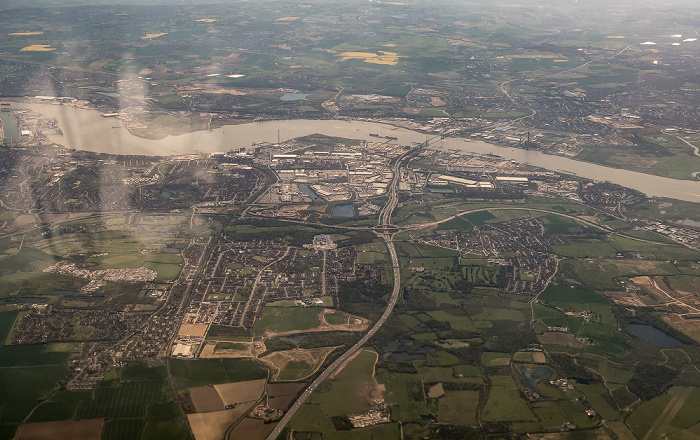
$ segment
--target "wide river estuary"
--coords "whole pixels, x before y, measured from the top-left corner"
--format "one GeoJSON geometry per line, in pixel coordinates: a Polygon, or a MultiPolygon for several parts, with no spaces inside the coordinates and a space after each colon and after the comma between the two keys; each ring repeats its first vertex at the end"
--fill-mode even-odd
{"type": "MultiPolygon", "coordinates": [[[[63,105],[12,102],[10,106],[3,106],[3,110],[10,109],[29,109],[57,119],[63,135],[51,134],[47,136],[55,143],[74,149],[115,154],[164,156],[197,152],[226,151],[242,147],[249,147],[254,143],[277,142],[278,132],[283,140],[316,133],[352,139],[378,140],[368,135],[371,133],[396,137],[399,144],[408,145],[425,141],[425,134],[384,124],[358,121],[320,120],[293,120],[261,122],[227,126],[209,131],[201,131],[155,140],[145,139],[132,135],[118,119],[102,117],[98,111],[63,105]]],[[[551,170],[564,172],[595,180],[608,181],[641,191],[651,197],[666,197],[685,201],[700,202],[700,181],[679,180],[612,168],[539,152],[493,145],[479,140],[448,138],[430,145],[434,149],[444,149],[481,154],[494,153],[506,158],[551,170]]]]}

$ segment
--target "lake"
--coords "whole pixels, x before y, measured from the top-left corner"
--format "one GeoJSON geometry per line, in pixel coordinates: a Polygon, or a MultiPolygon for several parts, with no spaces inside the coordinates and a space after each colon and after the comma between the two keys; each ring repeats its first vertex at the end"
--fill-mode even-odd
{"type": "MultiPolygon", "coordinates": [[[[8,107],[30,109],[57,119],[59,127],[64,134],[48,134],[49,139],[55,143],[74,149],[115,154],[163,156],[192,153],[196,151],[208,152],[225,151],[263,142],[276,143],[278,130],[283,140],[314,134],[320,134],[351,139],[376,140],[370,133],[395,137],[398,144],[409,145],[425,142],[425,134],[385,124],[361,121],[331,120],[293,120],[271,121],[226,126],[209,131],[201,131],[155,140],[139,138],[131,134],[117,119],[102,117],[99,111],[69,106],[39,103],[13,103],[8,107]]],[[[536,151],[497,146],[478,140],[458,138],[447,138],[432,144],[431,148],[486,155],[491,153],[500,155],[505,158],[551,170],[572,173],[585,178],[611,182],[641,191],[652,197],[664,197],[700,203],[700,181],[680,180],[612,168],[536,151]]]]}
{"type": "Polygon", "coordinates": [[[280,96],[280,100],[285,101],[295,101],[306,100],[308,96],[312,95],[309,93],[284,93],[286,94],[281,97],[280,96]]]}
{"type": "Polygon", "coordinates": [[[662,348],[669,348],[683,345],[683,343],[669,335],[650,325],[636,324],[629,324],[627,327],[630,332],[634,335],[650,342],[662,348]]]}

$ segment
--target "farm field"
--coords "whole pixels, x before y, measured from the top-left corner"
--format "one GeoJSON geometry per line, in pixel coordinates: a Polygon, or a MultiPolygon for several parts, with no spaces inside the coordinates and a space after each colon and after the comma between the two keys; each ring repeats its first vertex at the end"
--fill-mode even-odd
{"type": "Polygon", "coordinates": [[[175,385],[179,391],[195,387],[235,382],[240,382],[259,379],[263,379],[267,377],[267,370],[254,360],[248,359],[217,359],[195,360],[183,360],[171,359],[169,362],[175,385]]]}
{"type": "Polygon", "coordinates": [[[310,404],[318,404],[322,406],[323,410],[329,417],[340,416],[367,411],[369,408],[366,402],[365,395],[375,384],[373,377],[375,363],[377,359],[377,354],[367,350],[363,350],[338,373],[333,378],[329,378],[326,385],[315,393],[310,400],[310,404]]]}
{"type": "Polygon", "coordinates": [[[450,391],[444,396],[439,399],[438,419],[443,423],[467,426],[474,426],[478,424],[476,413],[479,403],[479,393],[476,391],[450,391]]]}
{"type": "Polygon", "coordinates": [[[277,423],[266,423],[262,420],[245,417],[241,421],[231,432],[229,436],[230,439],[245,438],[257,439],[258,438],[265,438],[273,430],[277,423]]]}
{"type": "Polygon", "coordinates": [[[88,420],[61,422],[32,423],[23,425],[20,430],[17,437],[18,440],[43,440],[50,436],[57,438],[69,438],[77,440],[100,440],[103,426],[103,419],[97,419],[95,420],[88,420]]]}
{"type": "Polygon", "coordinates": [[[237,420],[246,414],[252,405],[241,405],[235,408],[219,411],[202,413],[188,414],[187,417],[194,436],[195,440],[217,440],[222,438],[229,427],[237,420]]]}
{"type": "Polygon", "coordinates": [[[319,317],[320,310],[316,308],[284,307],[265,307],[262,318],[257,321],[254,327],[254,331],[256,334],[285,332],[297,330],[309,330],[319,326],[321,323],[319,317]]]}
{"type": "Polygon", "coordinates": [[[286,410],[291,403],[298,392],[303,388],[304,384],[300,383],[271,383],[267,385],[268,407],[275,409],[286,410]]]}
{"type": "Polygon", "coordinates": [[[191,400],[197,413],[225,410],[225,406],[219,394],[215,388],[211,386],[203,386],[199,387],[194,387],[189,389],[190,398],[191,400]]]}
{"type": "Polygon", "coordinates": [[[642,438],[650,438],[660,432],[667,432],[672,435],[682,435],[686,429],[690,435],[693,431],[692,427],[700,423],[700,417],[698,411],[700,407],[700,392],[698,388],[686,387],[673,387],[668,393],[644,403],[632,413],[626,423],[635,435],[642,438]]]}
{"type": "MultiPolygon", "coordinates": [[[[94,391],[72,391],[62,390],[52,395],[50,399],[36,408],[27,425],[23,425],[22,429],[36,427],[40,431],[48,426],[55,432],[71,431],[93,433],[91,438],[102,438],[124,440],[140,437],[147,438],[160,438],[165,435],[178,439],[186,439],[186,429],[179,417],[179,412],[174,394],[164,380],[165,372],[164,367],[148,367],[141,363],[134,363],[122,369],[114,378],[98,382],[94,391]],[[89,420],[92,424],[80,425],[89,420]]],[[[48,370],[42,371],[34,369],[12,370],[27,373],[36,372],[36,376],[31,379],[34,389],[44,386],[57,377],[65,375],[65,371],[54,367],[41,367],[48,370]]],[[[22,379],[12,374],[4,374],[2,379],[10,380],[19,385],[22,379]]],[[[32,391],[25,386],[24,395],[28,398],[32,396],[32,391]]],[[[15,411],[29,411],[20,405],[15,407],[15,411]]],[[[13,401],[18,403],[22,400],[15,397],[13,401]]],[[[36,397],[30,406],[36,405],[36,397]]]]}
{"type": "Polygon", "coordinates": [[[510,376],[493,376],[489,378],[491,382],[488,397],[482,411],[481,420],[492,422],[521,421],[536,421],[537,418],[523,398],[519,394],[516,384],[510,376]]]}
{"type": "Polygon", "coordinates": [[[259,380],[245,381],[226,384],[222,384],[214,385],[214,388],[218,394],[225,406],[235,406],[240,403],[255,401],[261,397],[265,388],[266,383],[266,379],[261,379],[259,380]]]}

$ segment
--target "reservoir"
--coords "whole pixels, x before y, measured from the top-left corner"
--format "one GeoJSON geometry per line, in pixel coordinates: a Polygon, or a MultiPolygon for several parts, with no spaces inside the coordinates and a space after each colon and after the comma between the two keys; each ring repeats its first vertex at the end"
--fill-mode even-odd
{"type": "Polygon", "coordinates": [[[286,94],[279,98],[283,101],[295,101],[306,100],[308,96],[312,95],[308,93],[284,93],[286,94]]]}
{"type": "MultiPolygon", "coordinates": [[[[226,151],[263,142],[276,143],[278,130],[283,140],[290,139],[315,133],[352,139],[375,140],[369,133],[395,137],[398,144],[409,145],[425,142],[425,134],[385,124],[361,121],[327,120],[294,120],[270,121],[227,126],[208,131],[201,131],[155,140],[136,137],[113,118],[104,118],[98,111],[63,105],[36,103],[11,103],[10,108],[26,108],[57,119],[62,135],[50,133],[48,137],[52,142],[74,149],[128,155],[150,155],[163,156],[192,153],[196,150],[204,152],[226,151]]],[[[484,155],[490,153],[497,154],[506,159],[551,170],[572,173],[585,178],[603,181],[608,181],[638,190],[652,197],[664,197],[700,203],[700,181],[680,180],[612,168],[540,152],[493,145],[479,140],[448,138],[432,144],[431,148],[442,150],[453,150],[484,155]]]]}
{"type": "Polygon", "coordinates": [[[662,348],[669,348],[683,345],[681,342],[667,334],[650,325],[636,324],[629,324],[627,328],[634,335],[650,342],[662,348]]]}

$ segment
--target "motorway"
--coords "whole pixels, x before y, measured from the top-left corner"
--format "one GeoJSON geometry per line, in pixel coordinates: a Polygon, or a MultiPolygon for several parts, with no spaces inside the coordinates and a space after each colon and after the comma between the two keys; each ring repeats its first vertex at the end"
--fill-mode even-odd
{"type": "Polygon", "coordinates": [[[397,159],[393,167],[394,178],[391,182],[388,195],[389,199],[380,213],[379,220],[379,226],[384,226],[384,231],[379,234],[384,240],[390,255],[393,267],[394,285],[387,307],[382,315],[374,325],[361,339],[328,367],[312,382],[295,402],[280,421],[272,432],[268,435],[267,440],[275,440],[297,412],[320,384],[332,374],[346,361],[359,351],[370,338],[379,330],[389,317],[399,297],[401,276],[399,262],[393,241],[393,235],[389,233],[389,229],[392,214],[398,203],[397,188],[401,163],[413,150],[411,150],[397,159]]]}

